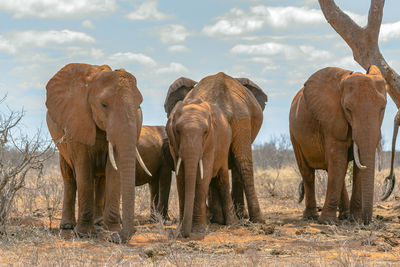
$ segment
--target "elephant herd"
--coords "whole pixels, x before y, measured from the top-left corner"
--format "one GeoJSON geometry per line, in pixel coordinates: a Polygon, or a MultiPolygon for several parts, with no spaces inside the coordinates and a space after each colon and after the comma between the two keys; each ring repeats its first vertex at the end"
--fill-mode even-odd
{"type": "MultiPolygon", "coordinates": [[[[168,119],[166,126],[142,126],[142,112],[140,106],[143,99],[134,76],[123,69],[112,70],[106,65],[101,66],[77,63],[72,63],[65,66],[54,75],[47,84],[47,122],[50,133],[59,151],[60,166],[64,184],[64,196],[60,229],[72,229],[81,236],[95,234],[95,223],[112,232],[112,242],[127,242],[134,233],[135,186],[149,184],[150,192],[151,216],[154,220],[157,213],[168,219],[168,202],[172,177],[176,177],[182,237],[188,237],[192,231],[203,231],[209,221],[222,224],[233,224],[240,218],[248,217],[253,222],[264,223],[254,184],[252,145],[262,125],[264,108],[268,98],[261,88],[247,78],[233,78],[221,72],[204,78],[198,82],[182,77],[172,83],[167,93],[164,106],[168,119]],[[78,218],[74,218],[76,194],[78,194],[78,218]]],[[[379,145],[381,136],[380,131],[386,103],[385,82],[377,66],[371,66],[365,75],[338,68],[326,68],[318,71],[309,78],[293,100],[289,115],[290,135],[299,169],[302,174],[306,208],[302,216],[307,219],[317,219],[322,223],[335,223],[338,208],[340,219],[362,220],[366,225],[371,221],[374,185],[375,151],[379,145]],[[315,168],[328,170],[328,187],[325,204],[319,217],[316,208],[314,174],[315,168]],[[352,194],[350,202],[344,183],[348,162],[355,159],[352,194]]],[[[394,183],[393,170],[389,178],[394,183]]]]}

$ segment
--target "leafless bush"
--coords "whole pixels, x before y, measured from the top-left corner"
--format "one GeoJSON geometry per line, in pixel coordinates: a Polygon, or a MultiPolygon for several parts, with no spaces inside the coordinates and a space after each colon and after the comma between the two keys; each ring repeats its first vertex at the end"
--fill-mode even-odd
{"type": "MultiPolygon", "coordinates": [[[[4,226],[9,214],[10,208],[18,191],[25,186],[25,180],[28,173],[34,173],[40,178],[43,173],[43,163],[51,154],[52,150],[50,142],[42,140],[40,129],[31,139],[20,131],[18,126],[24,115],[24,111],[16,112],[8,109],[8,114],[1,114],[0,117],[0,225],[4,226]]],[[[5,98],[0,101],[0,104],[4,102],[5,98]]]]}
{"type": "Polygon", "coordinates": [[[40,191],[43,196],[45,200],[47,217],[48,217],[49,221],[49,228],[52,229],[52,223],[54,219],[55,215],[58,210],[60,206],[62,197],[63,189],[62,184],[60,181],[53,179],[45,179],[47,180],[43,180],[42,186],[40,187],[40,191]]]}
{"type": "Polygon", "coordinates": [[[260,145],[255,145],[253,149],[253,160],[255,169],[265,169],[269,168],[280,169],[286,165],[293,164],[295,161],[293,152],[291,148],[291,144],[289,136],[286,134],[282,134],[278,137],[274,136],[271,137],[270,141],[260,145]]]}

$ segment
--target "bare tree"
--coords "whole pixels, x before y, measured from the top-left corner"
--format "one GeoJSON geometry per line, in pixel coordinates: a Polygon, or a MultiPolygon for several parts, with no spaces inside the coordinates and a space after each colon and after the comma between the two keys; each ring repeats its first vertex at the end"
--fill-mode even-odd
{"type": "MultiPolygon", "coordinates": [[[[9,213],[11,205],[18,190],[24,187],[26,178],[28,173],[36,171],[37,175],[42,176],[43,163],[51,154],[52,149],[50,141],[43,141],[39,130],[33,138],[28,138],[27,136],[17,132],[19,124],[24,115],[24,111],[18,112],[9,110],[8,114],[0,114],[0,225],[4,225],[9,213]]],[[[5,101],[5,96],[0,102],[1,105],[5,101]]]]}
{"type": "Polygon", "coordinates": [[[388,85],[387,91],[399,109],[400,105],[400,77],[389,65],[385,60],[380,51],[378,41],[379,34],[382,21],[383,11],[385,0],[371,0],[371,3],[368,18],[368,22],[365,27],[361,27],[357,24],[335,4],[334,0],[318,0],[323,13],[328,22],[335,30],[346,42],[352,50],[354,59],[366,70],[373,64],[379,68],[388,85]]]}

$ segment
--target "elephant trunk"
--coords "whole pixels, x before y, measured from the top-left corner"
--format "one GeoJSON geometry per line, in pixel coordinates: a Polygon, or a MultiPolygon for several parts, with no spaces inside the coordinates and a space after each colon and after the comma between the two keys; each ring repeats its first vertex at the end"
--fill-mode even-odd
{"type": "Polygon", "coordinates": [[[120,182],[122,201],[122,229],[120,233],[121,242],[128,242],[130,238],[134,232],[134,227],[133,222],[134,218],[135,190],[135,183],[136,161],[136,137],[137,135],[135,126],[134,131],[128,131],[132,134],[126,134],[126,138],[120,142],[116,143],[116,148],[119,157],[118,166],[120,178],[120,182]]]}
{"type": "MultiPolygon", "coordinates": [[[[362,139],[360,141],[354,140],[354,145],[355,147],[357,142],[359,145],[358,151],[353,151],[359,154],[360,159],[361,163],[367,168],[359,168],[361,180],[361,195],[362,213],[362,217],[363,221],[366,225],[370,223],[372,219],[374,189],[375,162],[375,154],[377,142],[372,142],[371,143],[371,139],[368,140],[362,139]]],[[[376,141],[379,139],[376,137],[376,141]]]]}
{"type": "Polygon", "coordinates": [[[199,162],[197,155],[191,155],[184,158],[183,163],[184,161],[184,168],[185,174],[184,172],[185,178],[184,177],[185,185],[185,190],[184,209],[184,213],[182,225],[182,234],[185,238],[189,236],[192,229],[193,214],[196,186],[197,171],[197,167],[199,162]]]}
{"type": "Polygon", "coordinates": [[[389,177],[393,177],[394,162],[395,154],[396,139],[397,139],[398,132],[400,121],[400,115],[399,111],[395,118],[394,123],[394,127],[392,141],[392,147],[391,162],[391,166],[390,173],[389,177]]]}

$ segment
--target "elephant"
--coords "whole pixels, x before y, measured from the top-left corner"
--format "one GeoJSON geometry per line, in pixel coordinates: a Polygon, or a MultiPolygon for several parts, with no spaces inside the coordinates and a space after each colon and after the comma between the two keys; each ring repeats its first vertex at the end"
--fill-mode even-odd
{"type": "Polygon", "coordinates": [[[141,156],[152,176],[151,176],[142,168],[136,168],[136,186],[147,184],[149,184],[150,193],[151,219],[157,219],[156,212],[160,214],[163,219],[168,219],[168,204],[171,182],[171,172],[173,171],[174,165],[169,149],[169,144],[165,126],[151,126],[143,125],[138,143],[138,150],[141,156]]]}
{"type": "Polygon", "coordinates": [[[90,235],[94,233],[94,219],[103,213],[102,207],[104,206],[104,223],[109,230],[118,232],[113,238],[113,242],[128,242],[134,231],[133,217],[134,213],[136,158],[144,168],[146,168],[137,149],[137,141],[140,134],[142,123],[142,112],[140,106],[143,97],[137,87],[136,78],[131,74],[122,69],[112,71],[109,66],[105,65],[100,66],[81,63],[70,63],[58,71],[49,81],[46,86],[47,93],[46,98],[47,113],[46,118],[49,131],[59,150],[60,158],[60,163],[64,184],[64,195],[62,219],[59,228],[74,228],[79,235],[90,235]],[[75,226],[75,214],[73,208],[75,204],[75,193],[76,189],[78,193],[78,219],[75,226]],[[122,229],[120,223],[119,202],[122,195],[122,229]]]}
{"type": "Polygon", "coordinates": [[[232,132],[229,124],[221,110],[217,105],[209,103],[200,99],[188,99],[177,103],[170,116],[166,127],[169,140],[171,153],[176,161],[176,168],[177,186],[179,198],[180,215],[182,222],[182,235],[187,238],[192,230],[192,223],[195,230],[204,230],[207,223],[206,201],[211,179],[217,180],[216,185],[220,194],[222,205],[222,210],[226,224],[233,224],[237,219],[235,215],[230,192],[228,165],[228,157],[232,136],[232,132]]]}
{"type": "Polygon", "coordinates": [[[304,86],[294,98],[290,108],[289,121],[290,136],[296,159],[303,181],[306,198],[303,217],[307,219],[317,219],[321,223],[337,223],[336,213],[339,205],[339,219],[349,218],[357,221],[362,220],[364,224],[369,224],[372,219],[375,161],[375,151],[378,147],[381,136],[380,130],[386,105],[386,83],[379,70],[375,65],[371,65],[366,74],[333,67],[327,67],[316,72],[305,82],[304,86]],[[320,216],[317,215],[315,195],[315,169],[328,170],[328,186],[324,205],[320,216]],[[350,204],[344,181],[348,163],[354,159],[352,194],[350,204]]]}
{"type": "MultiPolygon", "coordinates": [[[[243,186],[245,192],[249,209],[250,220],[254,222],[264,222],[259,205],[254,185],[252,154],[251,145],[259,132],[263,119],[263,110],[268,97],[260,88],[247,78],[235,79],[221,72],[214,75],[208,76],[204,78],[198,83],[190,79],[183,77],[176,80],[170,87],[168,91],[164,106],[166,113],[169,118],[176,103],[181,100],[186,103],[200,99],[211,105],[217,105],[230,126],[232,133],[232,138],[229,151],[229,166],[235,174],[232,179],[232,199],[240,203],[240,193],[243,203],[243,186]]],[[[176,161],[182,155],[176,154],[170,146],[171,154],[176,161]]],[[[186,194],[185,197],[193,197],[186,194]]]]}

